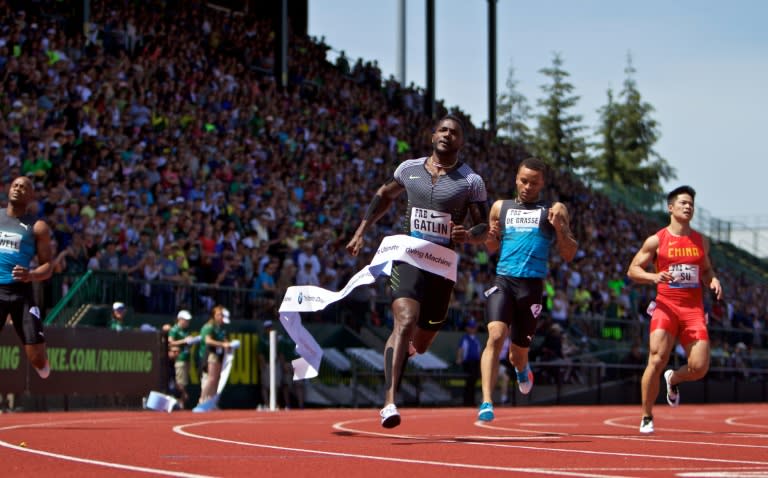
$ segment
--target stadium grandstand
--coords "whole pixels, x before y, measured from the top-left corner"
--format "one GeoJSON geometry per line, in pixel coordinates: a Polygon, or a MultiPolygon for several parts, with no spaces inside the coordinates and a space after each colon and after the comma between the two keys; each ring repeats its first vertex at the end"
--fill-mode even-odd
{"type": "MultiPolygon", "coordinates": [[[[231,311],[230,334],[242,342],[221,407],[257,407],[262,376],[256,365],[265,322],[275,320],[284,291],[291,285],[312,284],[336,291],[369,262],[381,237],[399,232],[401,207],[395,207],[372,228],[365,252],[353,258],[343,248],[367,206],[372,190],[387,179],[402,160],[427,154],[433,117],[424,114],[424,92],[384,77],[372,59],[329,59],[333,46],[306,35],[306,19],[293,19],[288,45],[286,85],[275,79],[275,34],[271,11],[244,14],[194,1],[107,2],[93,0],[85,13],[76,1],[0,2],[0,63],[2,74],[0,146],[3,204],[11,180],[21,174],[34,179],[38,200],[32,213],[48,222],[53,232],[54,276],[35,290],[43,308],[53,356],[51,384],[8,386],[15,373],[0,354],[0,392],[23,393],[25,407],[138,406],[141,396],[167,382],[165,367],[140,385],[99,389],[92,380],[122,381],[120,366],[87,368],[114,355],[88,349],[128,350],[119,333],[152,354],[152,363],[164,361],[164,329],[182,308],[191,311],[195,334],[218,303],[231,311]],[[106,330],[114,301],[126,304],[128,331],[106,330]],[[69,379],[55,382],[57,373],[69,379]]],[[[639,379],[647,352],[648,305],[655,291],[628,283],[625,270],[642,239],[666,224],[663,212],[634,209],[628,199],[595,191],[568,171],[554,171],[544,194],[567,205],[580,248],[573,263],[552,260],[544,314],[532,351],[533,366],[542,381],[524,403],[639,403],[639,379]],[[561,350],[549,354],[540,346],[559,330],[561,350]]],[[[713,342],[713,367],[690,401],[766,400],[768,277],[765,261],[714,237],[712,258],[725,290],[725,302],[706,302],[713,342]]],[[[386,281],[359,288],[335,306],[302,318],[325,352],[319,377],[291,388],[282,406],[375,406],[382,399],[381,354],[392,320],[386,281]]],[[[460,250],[462,264],[446,326],[430,352],[411,361],[402,389],[405,403],[451,405],[460,403],[464,376],[453,360],[464,322],[472,318],[483,324],[484,291],[492,278],[494,259],[481,247],[467,245],[460,250]]],[[[475,127],[461,110],[451,112],[465,120],[468,141],[462,156],[486,181],[490,198],[510,197],[516,165],[529,154],[522,148],[498,143],[492,132],[475,127]]],[[[0,352],[18,344],[9,325],[0,336],[0,352]]],[[[128,355],[119,362],[131,372],[142,372],[142,362],[128,355]]],[[[190,397],[200,392],[193,373],[190,397]]],[[[449,112],[438,100],[435,117],[449,112]]]]}

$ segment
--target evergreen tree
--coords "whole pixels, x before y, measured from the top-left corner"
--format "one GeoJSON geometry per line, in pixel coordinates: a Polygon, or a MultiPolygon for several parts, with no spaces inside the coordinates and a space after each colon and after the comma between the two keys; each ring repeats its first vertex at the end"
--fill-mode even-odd
{"type": "Polygon", "coordinates": [[[530,107],[525,96],[517,90],[518,81],[515,79],[514,68],[510,66],[506,82],[506,91],[499,96],[497,100],[497,120],[498,134],[502,138],[521,145],[525,145],[531,142],[531,137],[529,129],[526,123],[530,117],[530,107]]]}
{"type": "Polygon", "coordinates": [[[617,143],[617,131],[621,113],[621,106],[614,102],[613,90],[609,88],[607,92],[607,104],[598,110],[601,119],[601,123],[597,132],[601,140],[596,146],[598,152],[589,175],[594,179],[604,184],[623,184],[625,176],[633,165],[619,164],[624,156],[619,152],[620,147],[617,143]]]}
{"type": "Polygon", "coordinates": [[[565,169],[570,170],[587,167],[590,163],[586,151],[587,143],[582,134],[585,127],[581,125],[582,116],[569,113],[571,109],[575,107],[581,97],[573,95],[574,86],[566,80],[571,75],[563,69],[563,61],[560,53],[554,53],[551,67],[538,70],[550,79],[551,83],[540,86],[546,95],[537,101],[538,106],[544,110],[537,116],[536,139],[534,145],[534,150],[537,156],[548,161],[559,169],[565,169]]]}
{"type": "Polygon", "coordinates": [[[599,110],[601,118],[601,125],[598,131],[602,141],[598,145],[599,153],[593,166],[593,177],[607,186],[612,185],[620,186],[625,189],[645,191],[651,195],[663,194],[662,181],[676,178],[675,170],[653,149],[659,138],[658,123],[651,117],[654,107],[643,101],[634,78],[635,70],[632,64],[631,54],[627,57],[626,76],[620,96],[620,102],[615,104],[610,89],[608,93],[608,104],[599,110]]]}

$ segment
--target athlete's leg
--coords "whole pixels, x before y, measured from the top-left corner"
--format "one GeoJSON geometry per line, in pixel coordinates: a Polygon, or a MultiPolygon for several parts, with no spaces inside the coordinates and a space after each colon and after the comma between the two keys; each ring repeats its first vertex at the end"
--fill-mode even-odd
{"type": "Polygon", "coordinates": [[[493,403],[492,394],[498,379],[499,363],[499,355],[506,337],[508,329],[507,325],[503,322],[499,321],[494,321],[488,324],[488,336],[486,346],[483,351],[481,357],[481,366],[482,402],[486,402],[493,403]]]}
{"type": "Polygon", "coordinates": [[[46,365],[48,360],[47,356],[45,343],[40,343],[36,344],[29,344],[25,345],[25,349],[26,355],[31,364],[37,369],[43,369],[46,365]]]}
{"type": "Polygon", "coordinates": [[[411,339],[411,343],[416,353],[422,354],[427,351],[433,342],[437,334],[438,330],[433,330],[423,329],[416,326],[411,339]]]}
{"type": "Polygon", "coordinates": [[[708,370],[710,361],[710,344],[708,340],[697,340],[684,346],[687,358],[687,364],[682,366],[673,372],[670,381],[670,385],[676,385],[682,382],[693,381],[698,380],[704,377],[708,370]]]}
{"type": "MultiPolygon", "coordinates": [[[[413,337],[423,342],[429,339],[428,335],[415,337],[414,331],[419,315],[421,306],[418,301],[408,298],[398,298],[393,301],[392,308],[394,319],[393,329],[386,343],[384,350],[385,396],[385,405],[395,404],[395,397],[408,356],[408,348],[413,337]]],[[[413,343],[418,349],[423,343],[413,343]]],[[[436,332],[432,332],[432,340],[436,332]]]]}
{"type": "Polygon", "coordinates": [[[521,371],[524,370],[528,363],[528,359],[529,347],[522,347],[513,343],[510,346],[509,359],[512,364],[517,371],[521,371]]]}
{"type": "Polygon", "coordinates": [[[670,357],[670,353],[675,343],[676,338],[664,329],[657,329],[650,333],[649,344],[649,353],[648,362],[641,380],[641,399],[643,416],[652,416],[652,409],[658,395],[659,390],[660,376],[667,364],[670,357]]]}

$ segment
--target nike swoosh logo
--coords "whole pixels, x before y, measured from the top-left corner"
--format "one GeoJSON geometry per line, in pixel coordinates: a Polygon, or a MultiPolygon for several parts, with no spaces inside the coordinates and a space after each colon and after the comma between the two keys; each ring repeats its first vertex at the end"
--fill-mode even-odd
{"type": "Polygon", "coordinates": [[[446,319],[442,319],[444,320],[436,321],[430,320],[429,319],[428,324],[433,325],[441,324],[441,323],[445,322],[446,319]]]}
{"type": "Polygon", "coordinates": [[[432,218],[443,218],[448,217],[448,215],[432,214],[429,216],[432,218]]]}
{"type": "Polygon", "coordinates": [[[409,179],[418,179],[421,177],[419,176],[409,175],[409,179]]]}

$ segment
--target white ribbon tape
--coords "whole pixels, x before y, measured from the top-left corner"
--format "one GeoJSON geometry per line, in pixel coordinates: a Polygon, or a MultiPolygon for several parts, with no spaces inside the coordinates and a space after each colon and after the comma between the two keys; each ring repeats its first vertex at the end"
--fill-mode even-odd
{"type": "Polygon", "coordinates": [[[373,283],[380,274],[390,275],[393,261],[407,262],[418,268],[446,278],[455,283],[459,256],[455,251],[434,243],[406,235],[385,236],[369,265],[357,272],[340,291],[334,292],[315,286],[292,286],[287,289],[279,310],[280,320],[289,336],[296,344],[296,350],[300,357],[292,362],[294,369],[294,380],[317,377],[322,357],[322,349],[311,335],[303,326],[299,312],[313,312],[322,310],[327,306],[346,297],[356,287],[373,283]]]}

